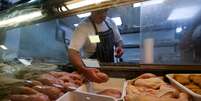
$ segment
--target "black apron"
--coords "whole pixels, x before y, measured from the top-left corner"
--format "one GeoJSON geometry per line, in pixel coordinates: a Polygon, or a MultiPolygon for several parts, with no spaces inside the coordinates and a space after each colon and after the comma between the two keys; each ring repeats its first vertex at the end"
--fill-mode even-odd
{"type": "Polygon", "coordinates": [[[89,58],[94,59],[100,60],[98,61],[101,62],[108,63],[110,62],[114,62],[114,44],[115,46],[114,35],[113,30],[108,24],[106,21],[104,21],[108,28],[108,30],[103,32],[98,32],[97,28],[94,22],[91,20],[93,26],[95,30],[96,35],[98,35],[100,39],[100,43],[97,43],[97,45],[95,53],[89,58]]]}

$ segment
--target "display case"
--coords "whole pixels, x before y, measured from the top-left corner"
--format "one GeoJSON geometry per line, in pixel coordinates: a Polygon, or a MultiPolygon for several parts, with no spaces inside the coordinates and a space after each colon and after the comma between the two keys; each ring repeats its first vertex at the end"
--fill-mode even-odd
{"type": "MultiPolygon", "coordinates": [[[[136,64],[144,64],[145,57],[144,44],[144,40],[149,38],[153,39],[154,45],[152,56],[153,60],[150,64],[176,64],[187,65],[189,64],[194,65],[199,64],[199,57],[195,53],[193,49],[194,44],[191,38],[193,35],[186,36],[185,32],[186,33],[196,33],[194,30],[197,28],[197,33],[199,32],[199,27],[197,27],[199,24],[199,8],[195,4],[199,4],[199,0],[192,3],[186,4],[186,3],[191,1],[185,1],[181,3],[177,3],[176,1],[152,1],[134,4],[132,3],[139,2],[134,0],[122,1],[104,2],[99,5],[92,5],[84,7],[66,11],[62,11],[60,7],[66,7],[61,5],[65,1],[56,2],[55,1],[43,1],[24,3],[15,6],[7,10],[2,12],[1,17],[5,21],[1,24],[7,24],[4,22],[12,18],[19,17],[19,15],[26,15],[27,12],[35,12],[40,9],[42,16],[38,18],[27,21],[13,22],[2,27],[1,26],[2,33],[9,33],[3,36],[3,37],[8,39],[3,39],[9,48],[14,52],[18,52],[18,57],[37,58],[37,56],[41,56],[40,59],[45,61],[49,59],[57,58],[57,62],[65,63],[68,61],[61,61],[63,60],[67,60],[65,54],[68,45],[76,25],[83,19],[76,16],[76,14],[84,13],[99,9],[110,8],[108,16],[112,18],[120,18],[122,23],[118,27],[122,36],[124,43],[125,54],[122,57],[125,64],[127,63],[136,64]],[[192,16],[182,19],[177,18],[172,20],[167,18],[175,15],[173,13],[179,14],[175,16],[182,16],[184,15],[179,15],[185,7],[195,7],[186,12],[192,12],[192,16]],[[181,6],[181,11],[176,8],[175,3],[181,6]],[[38,52],[36,53],[32,49],[33,45],[38,52]],[[33,38],[38,41],[32,41],[28,38],[33,38]],[[48,28],[53,29],[48,32],[46,32],[48,28]],[[50,48],[50,53],[45,52],[50,48]],[[48,38],[51,41],[45,42],[48,38]],[[47,55],[52,53],[52,57],[47,55]],[[14,40],[9,42],[6,40],[14,40]],[[40,49],[43,45],[44,49],[40,49]],[[49,44],[50,42],[54,47],[49,44]],[[11,44],[17,44],[12,46],[11,44]],[[191,28],[195,26],[196,28],[191,28]],[[16,33],[15,35],[11,33],[16,33]],[[186,53],[188,49],[188,54],[186,53]],[[45,34],[38,34],[43,33],[45,34]]],[[[199,36],[199,34],[193,37],[199,36]]],[[[5,51],[3,52],[8,55],[5,51]]]]}
{"type": "MultiPolygon", "coordinates": [[[[122,78],[128,80],[125,84],[132,82],[135,82],[136,77],[145,73],[152,73],[158,76],[163,76],[168,84],[169,82],[165,75],[168,74],[176,74],[180,73],[197,74],[201,73],[200,56],[199,45],[201,44],[200,40],[201,8],[198,4],[201,4],[201,0],[196,0],[192,1],[186,0],[105,0],[101,2],[95,2],[92,0],[37,0],[34,2],[32,1],[13,6],[9,9],[4,11],[0,14],[1,45],[1,51],[0,80],[5,83],[0,84],[0,99],[9,99],[9,94],[13,94],[12,89],[27,85],[32,89],[37,90],[33,95],[40,89],[45,86],[48,86],[46,90],[50,90],[59,91],[54,96],[47,92],[43,95],[38,94],[36,98],[40,97],[45,99],[47,96],[54,100],[60,97],[64,94],[69,97],[67,91],[72,91],[79,88],[83,83],[88,84],[82,79],[84,78],[82,74],[74,73],[76,71],[75,67],[70,64],[67,57],[68,46],[70,42],[73,33],[77,26],[86,17],[81,17],[78,15],[88,13],[98,10],[108,8],[108,17],[119,20],[116,22],[124,43],[124,54],[121,62],[117,61],[114,63],[100,63],[100,71],[105,73],[112,78],[122,78]],[[68,5],[75,3],[75,4],[84,1],[91,1],[91,4],[76,8],[69,8],[68,5]],[[31,16],[35,16],[30,14],[37,14],[34,19],[28,18],[31,16]],[[18,21],[14,20],[15,17],[22,18],[18,21]],[[144,42],[148,39],[152,39],[147,44],[144,42]],[[60,86],[61,81],[67,84],[65,85],[60,86]],[[27,66],[27,62],[31,62],[32,65],[27,66]],[[76,79],[71,80],[74,76],[76,79]],[[6,49],[2,47],[6,45],[6,49]],[[148,62],[144,61],[148,58],[148,62]],[[34,82],[38,85],[33,85],[34,82]]],[[[84,93],[84,98],[89,93],[90,96],[95,96],[89,92],[84,93]]],[[[21,96],[25,92],[20,92],[21,96]]],[[[75,93],[79,95],[80,91],[75,93]]],[[[104,97],[98,95],[99,98],[104,97]]],[[[20,88],[21,90],[27,88],[20,88]]]]}

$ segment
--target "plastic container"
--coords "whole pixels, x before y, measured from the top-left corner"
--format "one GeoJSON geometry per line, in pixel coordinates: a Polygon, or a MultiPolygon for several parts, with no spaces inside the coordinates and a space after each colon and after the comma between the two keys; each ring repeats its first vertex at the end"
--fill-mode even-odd
{"type": "MultiPolygon", "coordinates": [[[[193,91],[189,89],[180,83],[178,82],[174,79],[173,78],[174,74],[167,74],[166,77],[170,80],[171,84],[175,86],[181,90],[187,93],[192,96],[193,101],[201,101],[201,95],[198,94],[193,92],[193,91]]],[[[185,75],[190,75],[188,74],[187,74],[185,75]]]]}
{"type": "MultiPolygon", "coordinates": [[[[126,92],[125,89],[126,91],[126,81],[125,79],[117,78],[111,78],[107,81],[109,82],[98,84],[99,83],[94,83],[92,84],[93,88],[93,93],[96,93],[102,91],[106,89],[116,89],[120,91],[121,91],[122,94],[120,98],[116,99],[118,98],[114,98],[118,101],[122,101],[124,96],[126,92]]],[[[86,84],[85,84],[78,89],[79,90],[83,92],[91,93],[92,92],[88,92],[87,89],[88,89],[86,84]]]]}
{"type": "Polygon", "coordinates": [[[55,101],[116,101],[114,98],[101,95],[94,94],[83,92],[77,91],[73,91],[75,92],[69,92],[65,94],[57,100],[55,101]]]}
{"type": "Polygon", "coordinates": [[[99,84],[97,83],[92,83],[93,92],[90,92],[89,93],[87,84],[85,84],[80,87],[75,91],[73,92],[69,92],[65,94],[57,100],[55,101],[123,101],[124,97],[126,93],[126,84],[127,84],[125,79],[117,78],[111,78],[107,81],[109,82],[99,84]],[[107,89],[116,89],[120,91],[121,91],[122,94],[120,98],[116,98],[104,95],[96,94],[96,93],[104,90],[107,89]]]}

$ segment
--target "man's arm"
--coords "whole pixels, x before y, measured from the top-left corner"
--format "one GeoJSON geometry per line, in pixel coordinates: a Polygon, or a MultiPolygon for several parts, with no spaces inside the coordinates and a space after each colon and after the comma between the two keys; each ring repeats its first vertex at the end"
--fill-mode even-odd
{"type": "Polygon", "coordinates": [[[82,73],[83,72],[85,72],[86,68],[85,70],[85,66],[83,62],[80,57],[81,57],[79,52],[73,49],[69,49],[68,52],[69,59],[72,64],[78,69],[78,71],[82,73]]]}
{"type": "Polygon", "coordinates": [[[123,41],[122,40],[118,40],[120,41],[116,43],[115,46],[116,47],[122,47],[123,49],[123,41]]]}
{"type": "Polygon", "coordinates": [[[86,30],[87,26],[86,24],[82,24],[78,26],[75,31],[72,37],[69,47],[68,52],[69,60],[73,65],[76,69],[77,67],[78,72],[83,74],[85,77],[91,81],[98,82],[98,83],[105,82],[106,82],[106,79],[103,79],[98,76],[97,73],[100,72],[98,69],[94,68],[87,68],[83,62],[81,58],[80,52],[79,52],[82,47],[83,47],[85,42],[86,42],[88,36],[87,35],[88,31],[86,30]]]}
{"type": "Polygon", "coordinates": [[[122,38],[120,34],[119,30],[115,23],[110,19],[110,20],[112,24],[112,28],[114,33],[115,45],[116,49],[115,50],[115,56],[117,57],[121,57],[122,56],[124,52],[123,47],[123,43],[122,38]]]}
{"type": "Polygon", "coordinates": [[[80,73],[84,72],[85,70],[85,66],[83,62],[82,61],[81,57],[80,52],[79,52],[82,47],[83,47],[85,42],[86,42],[87,38],[87,32],[86,27],[87,29],[87,24],[83,23],[79,24],[78,28],[77,26],[72,36],[68,50],[69,61],[77,68],[80,73]]]}
{"type": "Polygon", "coordinates": [[[124,54],[123,43],[122,41],[118,42],[116,45],[115,52],[115,56],[119,58],[124,54]]]}
{"type": "Polygon", "coordinates": [[[80,53],[77,51],[73,49],[69,49],[68,52],[69,56],[68,54],[70,62],[78,69],[78,72],[84,74],[84,75],[88,80],[93,81],[99,83],[105,82],[109,79],[105,78],[102,78],[98,76],[100,75],[96,75],[101,72],[97,69],[95,68],[89,68],[85,67],[85,66],[80,56],[80,53]]]}

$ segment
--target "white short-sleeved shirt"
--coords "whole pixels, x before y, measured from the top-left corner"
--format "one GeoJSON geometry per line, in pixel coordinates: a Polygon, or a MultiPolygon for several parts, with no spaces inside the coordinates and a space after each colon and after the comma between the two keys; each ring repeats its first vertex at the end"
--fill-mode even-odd
{"type": "MultiPolygon", "coordinates": [[[[82,48],[83,52],[83,56],[82,57],[86,58],[92,55],[93,55],[93,54],[96,50],[96,45],[97,47],[96,43],[91,43],[89,39],[89,36],[94,35],[96,35],[95,30],[92,23],[91,22],[89,18],[85,18],[87,19],[83,20],[75,30],[70,43],[69,48],[72,49],[77,50],[75,51],[80,51],[82,48]]],[[[122,39],[119,32],[118,28],[114,22],[108,17],[107,16],[106,20],[109,26],[113,29],[115,42],[116,43],[120,42],[122,39]]],[[[98,32],[103,32],[108,30],[108,28],[106,24],[104,23],[106,22],[101,22],[103,23],[97,24],[96,25],[98,32]]]]}

